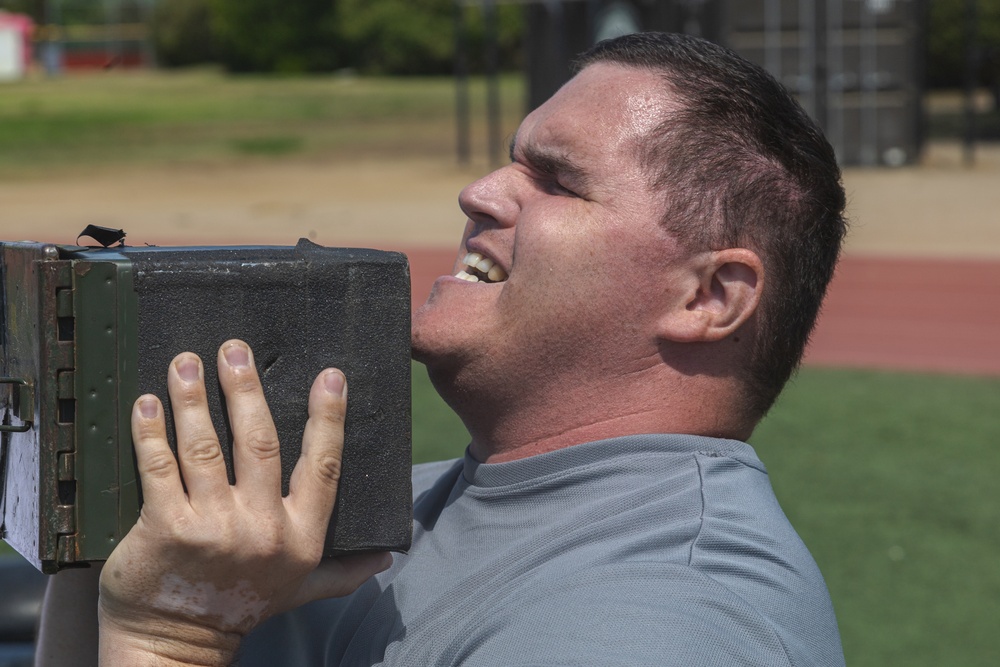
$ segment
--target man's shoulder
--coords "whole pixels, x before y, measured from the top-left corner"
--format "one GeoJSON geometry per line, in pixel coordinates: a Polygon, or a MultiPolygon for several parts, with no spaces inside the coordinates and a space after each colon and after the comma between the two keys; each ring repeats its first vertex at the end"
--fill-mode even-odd
{"type": "Polygon", "coordinates": [[[462,459],[449,459],[449,460],[430,462],[413,465],[412,476],[413,497],[416,498],[431,487],[444,475],[461,467],[462,463],[462,459]]]}
{"type": "Polygon", "coordinates": [[[553,577],[517,594],[515,615],[498,608],[483,619],[494,628],[494,635],[484,642],[483,655],[488,655],[513,638],[532,643],[524,654],[569,660],[571,664],[610,664],[626,650],[630,665],[676,665],[689,664],[770,665],[784,667],[794,664],[774,626],[758,610],[704,574],[678,562],[624,561],[607,563],[553,577]],[[541,627],[547,628],[541,635],[531,629],[541,627]]]}
{"type": "Polygon", "coordinates": [[[628,664],[633,666],[730,665],[789,667],[802,665],[844,667],[836,627],[816,626],[804,636],[790,635],[757,607],[711,577],[683,563],[622,560],[610,561],[581,568],[550,568],[546,576],[531,572],[473,595],[480,603],[456,600],[458,609],[452,609],[433,637],[449,636],[450,655],[465,655],[469,664],[492,666],[569,664],[578,665],[628,664]]]}

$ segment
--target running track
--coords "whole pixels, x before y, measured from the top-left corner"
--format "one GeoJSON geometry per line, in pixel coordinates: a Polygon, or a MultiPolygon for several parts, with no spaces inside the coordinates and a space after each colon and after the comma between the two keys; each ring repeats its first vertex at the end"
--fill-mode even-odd
{"type": "MultiPolygon", "coordinates": [[[[846,257],[840,264],[806,357],[806,365],[841,366],[1000,376],[1000,261],[929,260],[865,257],[846,257]]],[[[423,303],[435,278],[451,270],[455,257],[453,249],[415,249],[405,251],[410,258],[413,302],[415,306],[423,303]]]]}

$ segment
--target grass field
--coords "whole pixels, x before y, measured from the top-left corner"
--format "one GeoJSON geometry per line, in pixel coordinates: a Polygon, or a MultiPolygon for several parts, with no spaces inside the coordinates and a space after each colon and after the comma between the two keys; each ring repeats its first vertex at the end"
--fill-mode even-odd
{"type": "Polygon", "coordinates": [[[802,372],[751,440],[769,469],[778,498],[816,557],[828,581],[838,615],[849,665],[995,665],[1000,649],[995,629],[999,620],[1000,570],[996,564],[1000,546],[1000,506],[995,477],[1000,466],[999,380],[852,371],[810,369],[802,372]]]}
{"type": "MultiPolygon", "coordinates": [[[[231,77],[210,69],[175,72],[111,72],[52,79],[32,79],[0,86],[0,177],[125,164],[221,163],[250,159],[301,158],[332,159],[451,155],[455,149],[455,85],[451,78],[360,78],[348,76],[274,77],[231,77]]],[[[517,76],[500,80],[504,133],[514,131],[523,111],[523,83],[517,76]]],[[[485,142],[485,83],[479,78],[471,81],[471,116],[478,150],[485,142]]]]}

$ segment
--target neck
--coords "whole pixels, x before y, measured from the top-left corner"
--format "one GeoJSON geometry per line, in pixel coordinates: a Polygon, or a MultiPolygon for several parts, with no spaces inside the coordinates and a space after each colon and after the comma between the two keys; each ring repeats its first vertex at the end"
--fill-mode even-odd
{"type": "Polygon", "coordinates": [[[489,392],[482,391],[479,383],[464,384],[431,372],[431,378],[444,399],[460,417],[471,435],[470,453],[483,463],[496,463],[524,458],[587,442],[622,436],[649,433],[677,433],[746,440],[755,426],[734,414],[731,406],[737,404],[737,395],[732,383],[713,376],[671,376],[669,381],[655,368],[629,378],[627,382],[600,382],[587,385],[568,383],[529,395],[523,391],[498,396],[495,383],[489,392]]]}

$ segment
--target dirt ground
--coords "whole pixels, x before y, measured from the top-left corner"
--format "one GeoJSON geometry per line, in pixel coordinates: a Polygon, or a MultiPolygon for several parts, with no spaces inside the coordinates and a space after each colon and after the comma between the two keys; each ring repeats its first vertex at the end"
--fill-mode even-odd
{"type": "MultiPolygon", "coordinates": [[[[87,223],[126,229],[129,244],[293,244],[301,236],[325,245],[363,245],[395,249],[453,247],[465,221],[455,202],[461,187],[485,172],[485,165],[462,168],[447,159],[321,163],[289,162],[232,166],[141,167],[63,175],[53,178],[0,182],[0,238],[71,243],[87,223]]],[[[979,148],[975,167],[964,167],[959,145],[932,145],[920,166],[895,169],[847,169],[844,175],[853,227],[846,250],[851,255],[1000,259],[1000,146],[979,148]]]]}
{"type": "MultiPolygon", "coordinates": [[[[455,199],[463,186],[487,171],[484,165],[461,168],[447,160],[409,160],[392,162],[245,164],[233,167],[136,168],[0,182],[0,239],[72,243],[87,223],[126,229],[129,245],[293,244],[302,236],[328,246],[360,246],[405,251],[410,257],[413,305],[422,304],[435,278],[451,269],[464,221],[455,199]]],[[[932,145],[919,166],[896,169],[849,169],[844,173],[852,228],[846,250],[806,357],[807,364],[1000,375],[1000,349],[995,344],[1000,312],[1000,145],[979,148],[974,166],[964,166],[959,145],[932,145]]]]}

